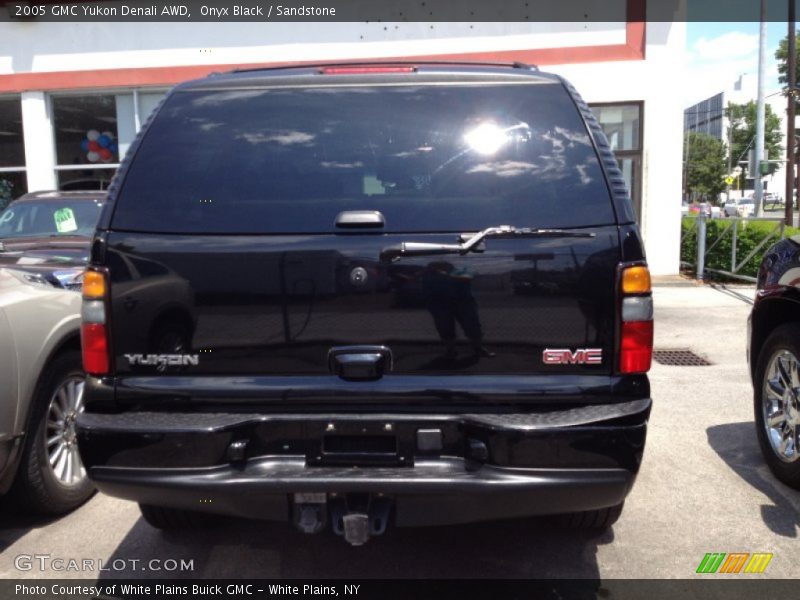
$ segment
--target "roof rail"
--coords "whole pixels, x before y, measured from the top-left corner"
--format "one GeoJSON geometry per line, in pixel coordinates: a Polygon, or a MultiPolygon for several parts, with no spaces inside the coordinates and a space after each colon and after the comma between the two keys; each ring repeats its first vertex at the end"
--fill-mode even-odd
{"type": "MultiPolygon", "coordinates": [[[[451,66],[455,67],[462,66],[506,67],[536,71],[539,71],[539,66],[516,61],[512,63],[480,61],[459,61],[429,60],[423,59],[418,61],[389,59],[390,60],[370,59],[361,61],[324,62],[316,62],[300,63],[278,66],[270,66],[246,68],[236,68],[224,73],[245,73],[265,71],[275,71],[287,69],[321,67],[319,68],[381,65],[379,66],[406,65],[429,66],[451,66]]],[[[216,75],[221,73],[216,72],[208,75],[216,75]]]]}

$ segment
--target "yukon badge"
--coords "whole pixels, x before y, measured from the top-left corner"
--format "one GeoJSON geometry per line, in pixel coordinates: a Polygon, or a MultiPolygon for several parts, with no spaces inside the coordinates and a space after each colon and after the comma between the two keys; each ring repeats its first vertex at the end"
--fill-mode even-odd
{"type": "Polygon", "coordinates": [[[195,354],[124,354],[131,366],[137,365],[142,366],[154,366],[162,368],[169,366],[197,366],[199,363],[199,355],[195,354]]]}
{"type": "Polygon", "coordinates": [[[543,360],[544,364],[554,365],[577,364],[597,365],[602,364],[602,349],[596,348],[580,348],[573,351],[569,349],[548,349],[543,349],[543,360]]]}

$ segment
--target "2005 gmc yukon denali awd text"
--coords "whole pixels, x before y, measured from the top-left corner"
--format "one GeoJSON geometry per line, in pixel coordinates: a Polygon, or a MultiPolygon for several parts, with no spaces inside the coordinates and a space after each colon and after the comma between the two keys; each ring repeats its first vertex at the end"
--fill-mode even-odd
{"type": "Polygon", "coordinates": [[[303,533],[330,528],[356,546],[385,531],[387,525],[416,526],[558,514],[575,527],[605,528],[617,519],[641,463],[651,402],[648,378],[652,346],[652,299],[642,243],[622,176],[600,127],[575,90],[561,78],[526,66],[408,63],[300,67],[233,72],[181,84],[171,91],[134,142],[111,188],[97,231],[83,293],[83,356],[88,378],[79,429],[80,451],[90,477],[104,493],[138,502],[146,521],[158,528],[199,525],[212,513],[264,519],[291,519],[303,533]]]}

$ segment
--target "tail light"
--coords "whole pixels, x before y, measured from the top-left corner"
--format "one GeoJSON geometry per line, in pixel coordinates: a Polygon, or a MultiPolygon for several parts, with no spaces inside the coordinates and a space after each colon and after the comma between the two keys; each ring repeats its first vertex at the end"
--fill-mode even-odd
{"type": "Polygon", "coordinates": [[[108,294],[108,284],[106,274],[102,271],[90,268],[84,275],[82,290],[83,298],[81,314],[82,318],[81,333],[82,357],[84,371],[92,375],[101,375],[108,374],[110,364],[106,309],[108,294]]]}
{"type": "Polygon", "coordinates": [[[618,365],[619,372],[625,374],[647,372],[651,367],[653,344],[653,309],[650,274],[647,266],[639,264],[620,267],[620,312],[621,320],[618,365]]]}

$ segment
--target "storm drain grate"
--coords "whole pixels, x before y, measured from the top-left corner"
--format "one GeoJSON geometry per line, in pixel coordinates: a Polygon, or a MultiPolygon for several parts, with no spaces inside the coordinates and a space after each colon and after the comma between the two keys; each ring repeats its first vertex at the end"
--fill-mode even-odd
{"type": "Polygon", "coordinates": [[[692,351],[688,349],[663,349],[661,350],[654,350],[653,357],[659,364],[670,366],[709,366],[713,364],[704,358],[696,354],[692,351]]]}

